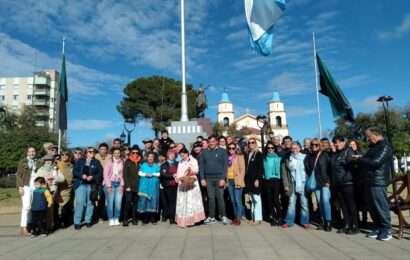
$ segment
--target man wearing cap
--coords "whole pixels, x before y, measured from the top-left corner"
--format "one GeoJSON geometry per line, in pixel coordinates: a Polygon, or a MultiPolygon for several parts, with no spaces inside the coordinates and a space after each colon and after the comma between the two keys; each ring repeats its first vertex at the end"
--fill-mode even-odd
{"type": "Polygon", "coordinates": [[[142,153],[144,160],[148,159],[147,158],[148,153],[152,152],[153,150],[153,141],[150,139],[147,138],[143,140],[144,147],[142,153]]]}

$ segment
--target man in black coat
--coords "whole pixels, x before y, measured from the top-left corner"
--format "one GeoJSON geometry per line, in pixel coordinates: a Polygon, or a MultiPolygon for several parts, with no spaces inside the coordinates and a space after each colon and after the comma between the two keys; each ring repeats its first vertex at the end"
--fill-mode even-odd
{"type": "Polygon", "coordinates": [[[369,184],[370,196],[370,212],[374,223],[376,227],[376,229],[369,233],[367,236],[371,238],[376,238],[379,240],[386,241],[392,239],[391,230],[391,226],[390,209],[386,191],[386,188],[390,181],[392,176],[392,166],[393,154],[389,143],[384,138],[381,132],[378,128],[372,127],[365,130],[366,137],[370,145],[367,153],[362,157],[358,156],[354,156],[367,172],[367,180],[369,184]]]}

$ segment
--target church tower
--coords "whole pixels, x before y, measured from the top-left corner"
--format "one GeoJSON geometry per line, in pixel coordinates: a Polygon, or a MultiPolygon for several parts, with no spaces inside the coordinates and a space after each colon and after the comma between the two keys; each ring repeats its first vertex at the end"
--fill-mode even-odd
{"type": "Polygon", "coordinates": [[[274,133],[274,135],[278,135],[283,137],[288,135],[289,134],[287,121],[286,114],[283,101],[282,103],[281,101],[278,92],[274,92],[272,98],[269,103],[269,118],[271,123],[271,127],[274,133]]]}
{"type": "Polygon", "coordinates": [[[227,93],[223,91],[221,99],[218,105],[218,123],[219,123],[225,127],[229,126],[233,123],[234,119],[234,114],[233,105],[229,99],[229,97],[227,93]]]}

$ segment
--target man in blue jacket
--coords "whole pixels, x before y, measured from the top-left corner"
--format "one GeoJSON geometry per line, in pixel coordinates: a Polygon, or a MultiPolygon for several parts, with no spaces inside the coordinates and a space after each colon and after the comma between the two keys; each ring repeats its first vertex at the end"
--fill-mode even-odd
{"type": "Polygon", "coordinates": [[[201,155],[199,160],[200,172],[201,185],[207,188],[208,199],[209,215],[204,224],[211,224],[216,223],[215,214],[216,207],[215,202],[217,202],[219,214],[222,218],[222,222],[224,225],[228,224],[228,219],[226,218],[226,214],[224,198],[225,178],[227,173],[228,165],[228,156],[226,150],[218,147],[217,145],[218,141],[216,136],[210,136],[208,139],[209,145],[208,149],[204,150],[201,155]]]}

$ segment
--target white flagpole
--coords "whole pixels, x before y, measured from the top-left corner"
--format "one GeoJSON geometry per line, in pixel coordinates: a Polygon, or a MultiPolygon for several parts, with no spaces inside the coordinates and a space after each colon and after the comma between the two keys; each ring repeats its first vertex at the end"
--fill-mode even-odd
{"type": "Polygon", "coordinates": [[[188,119],[187,98],[186,88],[185,69],[186,71],[185,62],[185,30],[184,9],[184,0],[180,0],[181,16],[181,54],[182,64],[181,68],[182,72],[182,84],[181,105],[181,120],[182,122],[186,122],[190,119],[188,119]]]}
{"type": "Polygon", "coordinates": [[[319,81],[318,68],[316,54],[316,47],[315,34],[314,32],[312,33],[313,37],[313,48],[314,58],[315,76],[316,94],[317,111],[318,117],[318,123],[319,137],[322,138],[322,133],[321,114],[319,96],[319,81]]]}
{"type": "MultiPolygon", "coordinates": [[[[62,135],[63,134],[61,129],[59,127],[58,134],[58,154],[62,153],[61,152],[62,135]]],[[[62,53],[64,56],[65,52],[65,37],[63,37],[62,42],[62,53]]],[[[60,95],[61,97],[61,94],[60,95]]],[[[61,100],[60,101],[61,103],[61,100]]],[[[60,121],[60,118],[59,119],[60,121]]]]}

